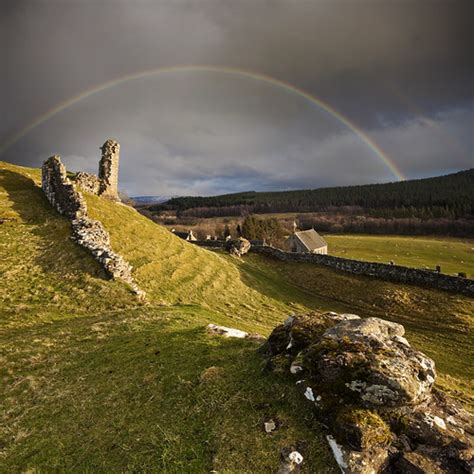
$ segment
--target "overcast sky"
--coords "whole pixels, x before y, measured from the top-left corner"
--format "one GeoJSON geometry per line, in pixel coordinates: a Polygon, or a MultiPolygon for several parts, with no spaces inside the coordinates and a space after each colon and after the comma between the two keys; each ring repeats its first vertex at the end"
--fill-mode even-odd
{"type": "Polygon", "coordinates": [[[120,187],[131,195],[198,195],[253,190],[277,190],[390,181],[398,179],[391,168],[349,127],[317,105],[295,93],[271,83],[236,74],[189,69],[152,75],[111,86],[70,106],[21,135],[28,126],[58,104],[105,82],[144,70],[189,65],[207,65],[235,68],[285,81],[326,102],[378,144],[403,175],[410,178],[438,175],[474,166],[474,3],[470,0],[192,0],[0,0],[0,44],[2,71],[0,78],[0,144],[9,144],[0,159],[28,166],[38,166],[50,155],[59,153],[69,170],[97,171],[100,145],[110,136],[121,143],[120,187]]]}

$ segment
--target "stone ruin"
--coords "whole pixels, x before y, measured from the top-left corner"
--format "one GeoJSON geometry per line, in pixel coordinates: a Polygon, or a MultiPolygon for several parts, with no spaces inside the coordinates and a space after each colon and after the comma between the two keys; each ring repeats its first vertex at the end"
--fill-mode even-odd
{"type": "Polygon", "coordinates": [[[275,328],[265,344],[259,349],[266,359],[265,370],[293,378],[313,414],[328,431],[327,441],[342,472],[346,474],[405,473],[412,474],[473,473],[474,417],[456,401],[434,387],[436,372],[433,360],[412,347],[405,338],[403,325],[371,317],[363,319],[356,315],[331,313],[321,314],[313,313],[289,317],[284,324],[275,328]]]}
{"type": "Polygon", "coordinates": [[[54,155],[44,162],[42,168],[42,188],[51,205],[55,208],[58,213],[71,219],[75,219],[87,215],[87,210],[85,201],[80,193],[76,189],[74,185],[67,176],[66,168],[62,163],[58,155],[54,155]]]}
{"type": "MultiPolygon", "coordinates": [[[[132,276],[132,267],[118,254],[111,249],[110,236],[100,221],[91,219],[88,215],[85,199],[78,190],[76,184],[67,177],[66,169],[62,163],[59,156],[55,155],[46,160],[42,167],[42,188],[48,200],[58,213],[65,216],[71,221],[72,231],[72,239],[78,244],[90,252],[105,270],[108,275],[115,279],[119,279],[127,283],[135,294],[141,299],[145,299],[145,294],[138,286],[132,276]]],[[[79,179],[79,184],[89,192],[99,189],[100,179],[94,180],[95,176],[84,173],[78,173],[79,179]]],[[[117,184],[118,168],[113,173],[113,179],[103,189],[106,196],[113,199],[118,198],[117,191],[117,184]]],[[[118,165],[118,154],[116,161],[112,158],[112,163],[118,165]]],[[[104,145],[111,143],[117,143],[109,140],[104,145]]],[[[114,148],[118,153],[118,149],[114,148]]]]}
{"type": "Polygon", "coordinates": [[[120,201],[118,190],[119,160],[120,145],[117,141],[109,139],[100,147],[102,154],[99,164],[99,169],[98,176],[90,173],[82,172],[78,172],[73,178],[74,182],[83,190],[89,193],[105,197],[112,200],[120,201]]]}
{"type": "Polygon", "coordinates": [[[99,178],[95,175],[89,173],[83,172],[79,172],[75,174],[74,180],[75,184],[85,191],[91,194],[99,195],[100,187],[100,182],[99,178]]]}
{"type": "Polygon", "coordinates": [[[120,148],[119,143],[109,138],[101,147],[102,155],[99,165],[99,194],[115,200],[119,200],[118,191],[119,156],[120,148]]]}

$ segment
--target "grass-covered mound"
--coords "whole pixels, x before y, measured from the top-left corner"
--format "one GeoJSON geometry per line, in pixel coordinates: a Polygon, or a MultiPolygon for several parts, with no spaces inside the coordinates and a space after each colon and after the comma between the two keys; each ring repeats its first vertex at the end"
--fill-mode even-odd
{"type": "Polygon", "coordinates": [[[211,322],[267,335],[289,312],[310,310],[361,311],[407,324],[411,340],[435,359],[444,375],[441,380],[467,398],[470,317],[473,307],[470,298],[359,278],[312,266],[283,264],[255,256],[239,260],[201,249],[179,239],[128,207],[87,195],[90,216],[101,220],[111,235],[113,249],[124,256],[135,268],[134,277],[148,295],[149,305],[142,305],[123,283],[107,280],[99,265],[70,239],[70,223],[52,210],[39,188],[40,171],[4,164],[0,164],[0,271],[2,275],[0,321],[1,372],[0,471],[82,471],[109,472],[139,470],[166,472],[267,472],[277,470],[280,448],[297,445],[305,457],[306,471],[332,472],[335,464],[315,421],[292,415],[301,412],[294,386],[275,375],[261,375],[261,361],[253,341],[230,340],[206,335],[205,326],[211,322]],[[280,429],[268,436],[262,428],[262,421],[270,416],[282,421],[280,429]],[[453,357],[456,346],[466,357],[453,357]]]}

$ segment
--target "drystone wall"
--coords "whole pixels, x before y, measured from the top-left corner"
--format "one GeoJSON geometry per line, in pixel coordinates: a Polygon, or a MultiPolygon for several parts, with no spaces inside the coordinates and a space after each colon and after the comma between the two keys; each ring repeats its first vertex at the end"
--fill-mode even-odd
{"type": "Polygon", "coordinates": [[[81,193],[76,190],[74,184],[68,179],[65,168],[61,161],[59,156],[53,156],[44,162],[42,169],[42,188],[48,200],[57,211],[71,220],[73,240],[81,246],[89,251],[92,255],[112,278],[121,280],[128,284],[133,291],[141,298],[145,298],[145,293],[139,288],[132,276],[132,267],[118,254],[111,249],[110,236],[100,221],[94,220],[88,216],[86,203],[81,193]]]}
{"type": "Polygon", "coordinates": [[[300,262],[313,263],[329,267],[349,273],[375,277],[389,281],[412,284],[423,286],[465,294],[470,296],[474,296],[474,280],[460,277],[452,276],[432,271],[387,264],[361,261],[326,255],[314,254],[304,254],[285,252],[275,248],[267,246],[252,246],[251,251],[282,260],[288,262],[300,262]]]}
{"type": "Polygon", "coordinates": [[[195,241],[191,241],[191,243],[195,244],[201,247],[211,248],[217,249],[221,249],[225,248],[226,244],[226,241],[222,240],[199,240],[195,241]]]}

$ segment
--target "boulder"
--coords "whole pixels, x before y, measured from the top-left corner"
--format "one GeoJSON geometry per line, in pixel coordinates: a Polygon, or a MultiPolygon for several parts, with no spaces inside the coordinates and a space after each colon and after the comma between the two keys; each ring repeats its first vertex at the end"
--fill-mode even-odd
{"type": "Polygon", "coordinates": [[[374,474],[382,471],[389,464],[389,451],[385,448],[377,447],[366,450],[362,452],[351,450],[337,443],[337,441],[331,435],[327,435],[327,439],[336,461],[342,472],[346,474],[374,474]]]}
{"type": "Polygon", "coordinates": [[[290,316],[281,326],[276,327],[265,343],[261,346],[260,351],[267,358],[265,368],[279,374],[296,378],[297,387],[316,417],[330,432],[327,438],[336,460],[343,472],[349,474],[398,473],[402,472],[417,473],[473,473],[474,419],[459,403],[433,388],[436,375],[434,361],[411,346],[404,336],[404,329],[402,325],[376,318],[360,318],[353,314],[311,313],[290,316]]]}
{"type": "Polygon", "coordinates": [[[360,319],[359,316],[348,314],[338,314],[330,312],[324,314],[316,313],[312,313],[289,316],[285,322],[273,330],[265,345],[261,347],[261,352],[270,357],[287,352],[295,355],[312,344],[319,341],[327,329],[331,328],[338,322],[347,320],[360,319]]]}
{"type": "Polygon", "coordinates": [[[248,253],[251,247],[250,243],[246,238],[240,237],[237,239],[229,240],[226,244],[226,248],[230,254],[236,256],[240,257],[248,253]]]}
{"type": "Polygon", "coordinates": [[[398,457],[393,463],[393,469],[397,472],[408,474],[442,474],[446,472],[441,468],[440,463],[433,460],[421,453],[413,452],[408,452],[398,457]]]}
{"type": "Polygon", "coordinates": [[[401,406],[418,404],[428,397],[436,376],[434,362],[422,353],[412,348],[403,336],[404,332],[403,326],[376,318],[354,320],[346,320],[327,330],[318,342],[309,349],[305,361],[320,382],[329,386],[337,385],[339,395],[348,401],[371,407],[401,406]]]}
{"type": "Polygon", "coordinates": [[[385,421],[376,413],[367,409],[345,408],[338,413],[334,423],[335,434],[338,440],[344,445],[356,450],[360,451],[379,446],[388,446],[392,440],[392,435],[389,427],[385,421]]]}

